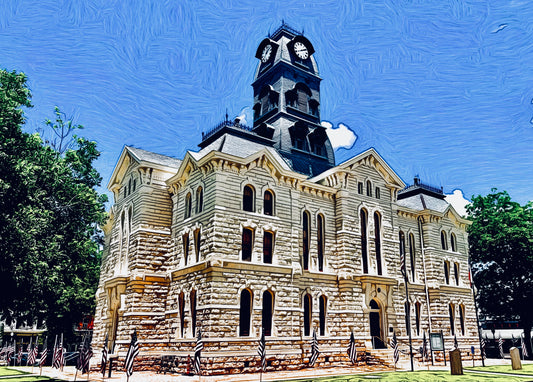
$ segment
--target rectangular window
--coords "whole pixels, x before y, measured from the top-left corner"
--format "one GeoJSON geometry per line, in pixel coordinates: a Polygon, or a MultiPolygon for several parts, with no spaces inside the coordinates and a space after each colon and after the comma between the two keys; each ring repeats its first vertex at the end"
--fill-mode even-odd
{"type": "Polygon", "coordinates": [[[201,238],[201,234],[200,229],[196,229],[194,232],[195,247],[196,261],[197,262],[201,261],[200,260],[200,256],[201,238]]]}
{"type": "Polygon", "coordinates": [[[272,264],[273,241],[273,233],[271,232],[266,231],[265,233],[264,231],[263,250],[263,262],[268,264],[272,264]]]}
{"type": "Polygon", "coordinates": [[[189,251],[189,234],[188,233],[184,234],[182,238],[183,244],[184,266],[185,264],[185,267],[188,263],[189,251]]]}
{"type": "Polygon", "coordinates": [[[242,261],[251,261],[252,249],[253,233],[252,229],[244,228],[242,234],[242,251],[241,249],[242,255],[242,261]]]}

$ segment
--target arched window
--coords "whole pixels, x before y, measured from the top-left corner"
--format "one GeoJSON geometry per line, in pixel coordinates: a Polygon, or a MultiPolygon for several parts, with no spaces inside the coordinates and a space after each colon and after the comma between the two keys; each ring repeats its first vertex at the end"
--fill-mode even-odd
{"type": "Polygon", "coordinates": [[[441,246],[443,250],[447,250],[448,249],[447,244],[447,237],[445,231],[441,231],[441,246]]]}
{"type": "Polygon", "coordinates": [[[274,197],[272,192],[268,190],[267,189],[264,193],[264,202],[263,211],[265,215],[273,215],[274,197]]]}
{"type": "Polygon", "coordinates": [[[372,195],[372,185],[370,180],[369,179],[366,183],[366,192],[367,196],[371,197],[372,195]]]}
{"type": "Polygon", "coordinates": [[[253,212],[254,210],[254,190],[251,186],[247,185],[246,185],[243,190],[243,210],[253,212]]]}
{"type": "Polygon", "coordinates": [[[324,217],[321,213],[317,217],[317,244],[318,266],[318,270],[322,273],[324,266],[324,259],[325,239],[324,241],[325,230],[324,217]]]}
{"type": "Polygon", "coordinates": [[[454,263],[454,273],[456,285],[459,285],[459,280],[460,282],[459,275],[459,265],[458,263],[454,263]]]}
{"type": "Polygon", "coordinates": [[[362,182],[358,182],[358,194],[363,194],[363,187],[364,187],[362,182]]]}
{"type": "Polygon", "coordinates": [[[189,234],[187,233],[185,233],[182,238],[183,244],[184,263],[185,267],[188,263],[189,251],[189,234]]]}
{"type": "Polygon", "coordinates": [[[243,228],[242,235],[242,261],[251,261],[252,253],[253,234],[253,230],[248,228],[243,228]]]}
{"type": "Polygon", "coordinates": [[[190,217],[191,215],[191,207],[192,209],[191,202],[191,192],[187,193],[185,200],[185,211],[184,218],[186,219],[190,217]]]}
{"type": "Polygon", "coordinates": [[[194,243],[196,259],[196,263],[200,261],[200,257],[201,239],[201,233],[200,229],[196,229],[194,232],[194,239],[195,243],[194,243]]]}
{"type": "Polygon", "coordinates": [[[185,303],[184,292],[181,292],[178,297],[178,307],[180,315],[180,327],[181,335],[182,339],[184,337],[185,327],[185,303]]]}
{"type": "Polygon", "coordinates": [[[319,113],[319,105],[318,101],[314,99],[310,99],[309,102],[309,114],[313,115],[318,117],[319,113]]]}
{"type": "Polygon", "coordinates": [[[420,334],[420,330],[421,312],[421,306],[420,302],[416,302],[415,305],[415,318],[416,330],[416,334],[418,335],[420,334]]]}
{"type": "Polygon", "coordinates": [[[312,299],[310,294],[306,294],[304,297],[304,336],[309,336],[310,334],[312,318],[312,299]]]}
{"type": "Polygon", "coordinates": [[[360,216],[361,241],[362,262],[363,264],[363,273],[368,274],[368,263],[367,240],[367,225],[368,217],[366,209],[361,209],[360,216]]]}
{"type": "Polygon", "coordinates": [[[274,296],[272,291],[266,290],[263,294],[262,318],[262,329],[264,330],[265,336],[272,336],[272,321],[274,302],[274,296]]]}
{"type": "Polygon", "coordinates": [[[377,273],[378,275],[382,275],[382,271],[381,250],[381,221],[380,214],[376,212],[374,214],[374,226],[375,239],[374,237],[375,242],[376,258],[377,269],[377,273]]]}
{"type": "Polygon", "coordinates": [[[456,235],[453,233],[451,233],[451,250],[454,252],[458,251],[457,250],[457,244],[456,235]]]}
{"type": "Polygon", "coordinates": [[[450,265],[448,261],[444,261],[444,269],[445,283],[448,284],[450,280],[449,279],[450,265]]]}
{"type": "Polygon", "coordinates": [[[459,305],[459,316],[460,320],[461,334],[464,335],[465,335],[465,306],[463,305],[459,305]]]}
{"type": "Polygon", "coordinates": [[[268,264],[272,264],[273,252],[273,233],[268,231],[264,231],[263,244],[263,262],[268,264]]]}
{"type": "Polygon", "coordinates": [[[190,301],[191,321],[191,325],[193,337],[196,333],[196,323],[197,319],[196,302],[197,304],[196,297],[196,292],[197,291],[193,290],[190,293],[190,301]]]}
{"type": "Polygon", "coordinates": [[[203,189],[201,186],[197,188],[196,195],[196,213],[198,213],[202,212],[203,208],[203,189]]]}
{"type": "Polygon", "coordinates": [[[319,331],[320,336],[324,336],[325,334],[326,322],[326,316],[327,300],[326,296],[322,295],[319,299],[319,322],[320,326],[319,331]]]}
{"type": "Polygon", "coordinates": [[[135,192],[136,188],[136,179],[134,179],[133,182],[133,192],[135,192]]]}
{"type": "Polygon", "coordinates": [[[128,182],[128,195],[132,194],[131,193],[132,179],[130,178],[128,182]]]}
{"type": "Polygon", "coordinates": [[[310,215],[308,211],[304,211],[302,217],[302,243],[303,269],[308,271],[309,267],[309,247],[310,241],[309,243],[310,237],[310,215]]]}
{"type": "Polygon", "coordinates": [[[450,325],[451,335],[455,335],[454,318],[454,308],[453,304],[449,304],[449,315],[450,325]]]}
{"type": "Polygon", "coordinates": [[[416,263],[415,254],[415,243],[414,236],[411,232],[409,235],[409,251],[410,259],[411,277],[411,281],[414,282],[415,280],[415,267],[416,263]]]}
{"type": "Polygon", "coordinates": [[[380,199],[380,189],[381,188],[377,187],[375,189],[375,195],[376,199],[380,199]]]}
{"type": "Polygon", "coordinates": [[[409,324],[411,322],[410,317],[411,312],[410,309],[410,303],[411,302],[407,301],[404,303],[405,315],[405,319],[406,331],[407,335],[409,335],[411,331],[411,328],[409,324]]]}
{"type": "Polygon", "coordinates": [[[402,276],[407,277],[406,268],[405,258],[406,246],[405,239],[405,235],[403,231],[399,231],[399,241],[400,261],[400,269],[402,276]]]}
{"type": "Polygon", "coordinates": [[[240,303],[240,309],[239,332],[239,336],[250,336],[251,317],[252,309],[252,294],[249,289],[245,289],[241,292],[240,303]]]}

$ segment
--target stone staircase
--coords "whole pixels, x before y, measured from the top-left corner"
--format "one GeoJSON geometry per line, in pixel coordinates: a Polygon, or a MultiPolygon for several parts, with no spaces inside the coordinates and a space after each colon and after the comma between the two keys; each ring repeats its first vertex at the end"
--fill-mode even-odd
{"type": "Polygon", "coordinates": [[[393,357],[394,350],[389,348],[390,349],[371,349],[367,351],[371,356],[371,358],[375,360],[381,364],[390,367],[394,367],[394,355],[393,357]]]}

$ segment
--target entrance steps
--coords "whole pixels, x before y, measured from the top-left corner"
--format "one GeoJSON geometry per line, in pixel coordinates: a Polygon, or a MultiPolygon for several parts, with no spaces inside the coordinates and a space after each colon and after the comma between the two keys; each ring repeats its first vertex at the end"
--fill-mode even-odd
{"type": "Polygon", "coordinates": [[[368,351],[367,351],[371,356],[371,358],[376,360],[379,363],[390,367],[394,367],[394,350],[390,348],[386,349],[372,349],[368,351]]]}

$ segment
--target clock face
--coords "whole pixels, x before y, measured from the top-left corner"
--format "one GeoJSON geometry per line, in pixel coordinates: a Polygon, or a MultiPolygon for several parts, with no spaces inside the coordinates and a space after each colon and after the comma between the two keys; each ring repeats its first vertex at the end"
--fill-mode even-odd
{"type": "Polygon", "coordinates": [[[272,45],[269,44],[265,46],[262,53],[261,60],[264,64],[265,63],[269,60],[272,53],[272,45]]]}
{"type": "Polygon", "coordinates": [[[307,47],[301,42],[296,42],[293,47],[294,49],[295,54],[301,59],[303,60],[308,58],[308,56],[309,56],[307,47]]]}

